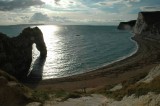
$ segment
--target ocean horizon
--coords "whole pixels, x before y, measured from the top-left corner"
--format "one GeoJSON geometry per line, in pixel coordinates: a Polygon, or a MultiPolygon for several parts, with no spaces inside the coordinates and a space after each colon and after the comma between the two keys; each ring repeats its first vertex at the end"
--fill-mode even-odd
{"type": "MultiPolygon", "coordinates": [[[[33,51],[32,49],[33,56],[33,60],[31,65],[30,72],[33,76],[34,77],[42,77],[42,79],[59,78],[83,73],[91,71],[102,67],[115,62],[126,58],[132,55],[137,51],[138,47],[136,42],[132,40],[133,34],[129,31],[118,30],[117,26],[113,26],[79,25],[36,25],[36,26],[40,28],[43,34],[45,43],[46,43],[47,49],[47,55],[46,59],[43,64],[39,64],[38,59],[39,55],[39,51],[37,50],[35,45],[33,45],[33,51]]],[[[11,26],[0,26],[0,32],[4,33],[11,37],[17,36],[24,28],[30,26],[24,25],[13,25],[11,26]]],[[[32,25],[29,27],[35,27],[35,25],[32,25]]]]}

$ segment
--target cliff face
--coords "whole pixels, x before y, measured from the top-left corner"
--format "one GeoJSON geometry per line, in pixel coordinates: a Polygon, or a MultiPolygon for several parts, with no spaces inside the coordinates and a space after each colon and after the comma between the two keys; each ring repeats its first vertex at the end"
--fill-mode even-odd
{"type": "Polygon", "coordinates": [[[153,12],[140,12],[138,15],[138,16],[134,29],[134,33],[142,36],[142,37],[154,39],[159,40],[160,38],[160,11],[157,11],[153,12]]]}
{"type": "Polygon", "coordinates": [[[13,75],[19,79],[22,79],[26,77],[28,73],[32,60],[32,44],[35,43],[36,43],[37,48],[40,52],[41,57],[46,57],[47,52],[45,43],[43,39],[43,35],[39,28],[37,27],[33,28],[25,28],[20,35],[16,37],[10,38],[4,34],[2,33],[0,33],[0,69],[2,69],[13,75]]]}
{"type": "Polygon", "coordinates": [[[136,22],[136,20],[130,20],[132,21],[124,22],[120,22],[119,26],[118,24],[118,29],[123,30],[129,30],[133,29],[134,26],[136,22]]]}

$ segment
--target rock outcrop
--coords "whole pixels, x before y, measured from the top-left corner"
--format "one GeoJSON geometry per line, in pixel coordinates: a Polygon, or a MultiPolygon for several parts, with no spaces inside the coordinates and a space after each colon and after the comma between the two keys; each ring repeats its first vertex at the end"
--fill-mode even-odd
{"type": "Polygon", "coordinates": [[[119,26],[118,24],[118,29],[123,30],[133,30],[133,32],[137,35],[139,35],[144,38],[149,39],[156,40],[160,40],[160,11],[153,11],[151,12],[139,12],[137,20],[133,20],[126,22],[120,22],[119,26]]]}
{"type": "Polygon", "coordinates": [[[35,100],[33,100],[31,95],[32,91],[33,90],[31,90],[25,86],[19,83],[16,79],[17,78],[15,78],[2,70],[0,70],[0,84],[1,82],[0,91],[0,106],[26,106],[26,104],[30,103],[28,102],[32,102],[35,100]]]}
{"type": "Polygon", "coordinates": [[[132,30],[135,25],[136,21],[137,20],[130,20],[132,21],[124,22],[120,22],[119,26],[118,24],[118,29],[123,30],[132,30]]]}
{"type": "Polygon", "coordinates": [[[138,16],[134,29],[134,33],[143,37],[157,40],[160,40],[160,11],[157,11],[153,12],[140,12],[138,15],[138,16]]]}
{"type": "Polygon", "coordinates": [[[107,103],[103,105],[106,106],[159,106],[160,104],[160,94],[157,94],[150,92],[146,95],[143,95],[139,97],[137,97],[134,95],[122,97],[124,98],[120,101],[115,101],[111,99],[109,99],[105,102],[107,103]]]}
{"type": "Polygon", "coordinates": [[[5,71],[19,79],[22,79],[26,77],[28,73],[32,60],[32,47],[33,43],[35,43],[37,48],[40,52],[40,56],[41,58],[46,57],[47,52],[45,43],[43,37],[43,35],[41,31],[38,27],[34,27],[36,28],[25,28],[19,36],[11,38],[6,35],[2,33],[0,33],[0,69],[5,70],[5,71]]]}

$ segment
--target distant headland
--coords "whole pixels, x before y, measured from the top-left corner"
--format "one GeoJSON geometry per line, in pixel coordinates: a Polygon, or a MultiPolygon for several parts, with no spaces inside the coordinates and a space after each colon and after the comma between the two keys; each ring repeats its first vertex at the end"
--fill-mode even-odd
{"type": "Polygon", "coordinates": [[[129,30],[127,29],[132,30],[133,30],[134,34],[139,35],[142,37],[147,38],[145,39],[160,40],[160,11],[155,11],[153,12],[139,12],[137,20],[133,20],[128,22],[121,22],[118,27],[118,29],[129,30]]]}

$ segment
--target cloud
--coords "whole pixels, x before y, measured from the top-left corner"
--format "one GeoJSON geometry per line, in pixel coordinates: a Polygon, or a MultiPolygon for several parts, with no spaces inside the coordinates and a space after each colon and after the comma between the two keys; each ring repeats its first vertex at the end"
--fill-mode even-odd
{"type": "Polygon", "coordinates": [[[28,8],[32,6],[40,6],[44,4],[46,4],[40,0],[4,0],[6,1],[2,0],[4,1],[0,1],[0,11],[10,11],[16,9],[21,9],[28,8]]]}
{"type": "Polygon", "coordinates": [[[129,2],[140,2],[142,0],[124,0],[122,1],[129,2]]]}
{"type": "Polygon", "coordinates": [[[86,3],[86,5],[84,4],[83,3],[81,0],[74,0],[76,1],[70,0],[47,0],[49,1],[45,0],[41,0],[46,4],[41,7],[41,11],[43,9],[49,10],[47,11],[56,12],[54,11],[61,12],[70,12],[70,11],[74,12],[81,11],[85,11],[89,9],[86,3]]]}
{"type": "Polygon", "coordinates": [[[74,24],[75,23],[74,20],[71,19],[66,17],[60,16],[52,16],[51,19],[51,23],[57,25],[65,25],[74,24]]]}
{"type": "Polygon", "coordinates": [[[62,24],[60,25],[67,24],[94,24],[98,25],[106,24],[104,25],[111,24],[116,24],[121,20],[122,20],[126,21],[134,18],[135,20],[137,17],[137,12],[132,13],[130,13],[130,11],[136,8],[140,10],[140,6],[142,10],[143,9],[150,9],[152,8],[143,7],[141,7],[145,5],[152,6],[141,2],[144,0],[0,0],[0,13],[2,13],[0,19],[0,24],[5,24],[30,23],[35,23],[56,24],[62,24]],[[4,14],[8,15],[6,16],[2,15],[4,14]],[[132,6],[131,8],[128,6],[132,6]],[[131,15],[134,14],[133,16],[131,15]]]}
{"type": "Polygon", "coordinates": [[[56,16],[54,16],[51,18],[53,22],[59,23],[63,23],[70,22],[70,20],[68,18],[64,17],[56,16]]]}
{"type": "Polygon", "coordinates": [[[113,6],[118,4],[119,5],[125,5],[129,7],[133,5],[130,4],[137,2],[140,2],[142,0],[106,0],[102,2],[97,2],[96,4],[100,6],[113,6]]]}
{"type": "Polygon", "coordinates": [[[160,11],[160,5],[158,6],[146,6],[140,7],[141,11],[160,11]]]}
{"type": "Polygon", "coordinates": [[[56,5],[59,5],[60,0],[54,0],[56,5]]]}
{"type": "Polygon", "coordinates": [[[32,17],[30,18],[29,22],[45,22],[50,21],[50,19],[48,15],[40,13],[39,11],[38,13],[34,13],[32,17]]]}
{"type": "Polygon", "coordinates": [[[102,2],[97,3],[102,6],[112,6],[116,4],[118,4],[122,2],[122,0],[116,0],[112,1],[108,1],[102,2]]]}
{"type": "MultiPolygon", "coordinates": [[[[68,19],[68,18],[61,16],[49,16],[49,15],[38,12],[39,13],[34,13],[33,16],[32,15],[29,21],[31,23],[42,23],[49,24],[47,23],[52,24],[66,24],[71,22],[73,22],[68,19]]],[[[26,18],[28,17],[24,17],[22,18],[26,18]]]]}
{"type": "Polygon", "coordinates": [[[21,24],[28,23],[28,21],[30,18],[31,17],[30,14],[22,13],[18,12],[20,13],[8,12],[4,11],[0,11],[1,16],[0,19],[0,24],[2,25],[6,25],[21,24]]]}

